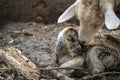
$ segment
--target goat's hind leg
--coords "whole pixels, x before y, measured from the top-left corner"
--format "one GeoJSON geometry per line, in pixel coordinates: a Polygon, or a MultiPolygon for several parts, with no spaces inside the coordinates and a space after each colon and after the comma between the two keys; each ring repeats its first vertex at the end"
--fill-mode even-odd
{"type": "Polygon", "coordinates": [[[105,47],[96,46],[94,47],[89,51],[88,50],[87,56],[88,60],[87,63],[89,67],[92,71],[93,74],[103,72],[105,67],[104,66],[100,59],[99,60],[99,56],[102,52],[104,48],[105,47]]]}

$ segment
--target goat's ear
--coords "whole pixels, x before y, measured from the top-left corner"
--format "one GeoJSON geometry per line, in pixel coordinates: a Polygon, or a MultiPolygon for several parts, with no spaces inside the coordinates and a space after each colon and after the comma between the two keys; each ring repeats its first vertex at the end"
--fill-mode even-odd
{"type": "MultiPolygon", "coordinates": [[[[66,46],[64,39],[63,41],[63,37],[58,37],[57,43],[55,49],[56,61],[56,63],[59,63],[59,59],[58,59],[60,55],[64,52],[65,48],[65,44],[66,46]]],[[[58,36],[61,35],[60,33],[58,36]]]]}
{"type": "Polygon", "coordinates": [[[112,7],[112,5],[108,5],[106,9],[105,16],[105,24],[108,29],[114,29],[118,28],[120,24],[120,20],[115,13],[112,7]]]}
{"type": "Polygon", "coordinates": [[[75,13],[75,8],[78,3],[80,0],[77,0],[74,4],[69,7],[58,19],[58,23],[61,23],[66,21],[70,19],[75,16],[76,12],[75,13]]]}

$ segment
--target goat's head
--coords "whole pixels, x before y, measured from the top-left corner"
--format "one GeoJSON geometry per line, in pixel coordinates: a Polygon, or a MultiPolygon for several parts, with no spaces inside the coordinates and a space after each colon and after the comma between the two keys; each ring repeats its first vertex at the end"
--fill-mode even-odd
{"type": "Polygon", "coordinates": [[[70,55],[74,56],[75,55],[81,54],[81,50],[82,50],[79,39],[78,38],[78,33],[75,29],[71,27],[72,28],[68,28],[68,29],[65,33],[64,37],[66,45],[67,48],[70,54],[70,55]]]}
{"type": "Polygon", "coordinates": [[[105,23],[107,28],[110,29],[115,29],[119,26],[120,22],[119,18],[115,15],[114,10],[113,12],[114,3],[109,2],[105,1],[103,2],[105,2],[103,6],[104,6],[106,7],[102,7],[101,4],[102,4],[100,0],[78,0],[72,5],[59,17],[58,22],[59,23],[65,22],[66,21],[70,19],[74,16],[78,16],[77,17],[80,22],[79,35],[79,39],[83,41],[87,41],[91,40],[91,39],[94,35],[95,33],[99,31],[99,30],[104,24],[105,23]]]}

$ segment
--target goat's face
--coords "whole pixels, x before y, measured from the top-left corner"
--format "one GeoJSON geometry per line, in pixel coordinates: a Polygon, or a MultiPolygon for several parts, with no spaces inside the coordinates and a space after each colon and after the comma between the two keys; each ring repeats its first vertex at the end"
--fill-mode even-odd
{"type": "Polygon", "coordinates": [[[80,22],[79,35],[79,39],[82,41],[87,41],[91,40],[91,39],[94,35],[95,33],[99,31],[99,30],[104,24],[104,19],[103,15],[99,6],[99,0],[96,0],[96,2],[93,2],[93,0],[91,2],[89,1],[91,0],[87,1],[84,3],[80,3],[82,4],[78,5],[77,16],[80,22]]]}
{"type": "Polygon", "coordinates": [[[70,55],[74,56],[77,55],[81,53],[81,47],[78,37],[78,33],[75,29],[71,28],[69,28],[65,33],[64,37],[66,45],[67,48],[70,54],[70,55]]]}
{"type": "Polygon", "coordinates": [[[76,0],[76,2],[72,5],[59,17],[58,22],[59,23],[65,22],[66,21],[70,19],[74,16],[76,15],[79,20],[80,24],[79,33],[79,39],[83,41],[87,41],[91,40],[91,39],[95,34],[95,33],[99,31],[99,30],[104,24],[105,23],[107,28],[110,29],[115,29],[120,25],[120,21],[118,17],[115,14],[113,10],[114,4],[113,2],[116,0],[102,0],[104,1],[96,0],[76,0]],[[101,3],[104,2],[104,4],[101,3]]]}

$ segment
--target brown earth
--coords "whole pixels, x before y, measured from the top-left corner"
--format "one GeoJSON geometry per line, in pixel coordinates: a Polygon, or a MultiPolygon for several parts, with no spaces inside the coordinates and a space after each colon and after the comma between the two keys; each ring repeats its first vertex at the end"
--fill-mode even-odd
{"type": "Polygon", "coordinates": [[[44,25],[43,23],[27,22],[26,23],[22,22],[20,23],[10,23],[2,25],[1,24],[0,35],[0,48],[10,47],[14,47],[17,48],[22,51],[23,55],[27,56],[27,57],[39,67],[44,67],[44,68],[48,66],[54,66],[56,65],[55,62],[56,59],[54,51],[55,49],[55,45],[58,33],[64,28],[70,26],[76,26],[73,24],[68,23],[60,24],[54,24],[44,25]]]}

